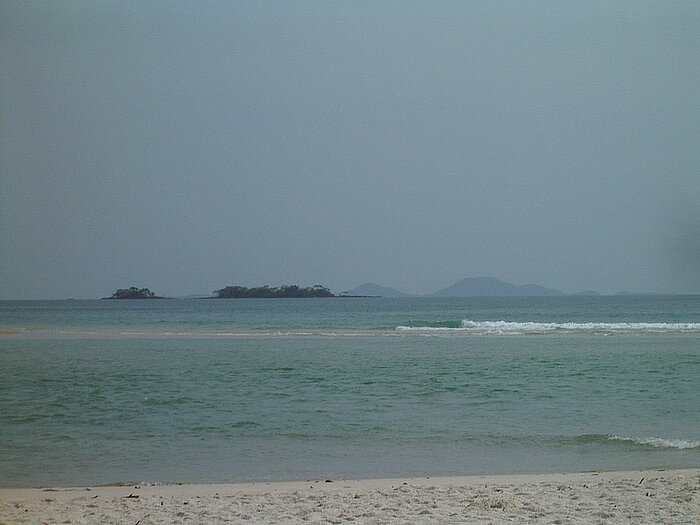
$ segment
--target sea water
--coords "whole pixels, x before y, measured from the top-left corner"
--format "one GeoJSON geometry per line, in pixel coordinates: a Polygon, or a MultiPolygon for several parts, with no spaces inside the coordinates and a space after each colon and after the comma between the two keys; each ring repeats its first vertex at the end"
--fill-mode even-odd
{"type": "Polygon", "coordinates": [[[78,485],[121,482],[215,482],[522,473],[658,467],[700,466],[700,296],[623,297],[246,299],[240,300],[0,301],[0,486],[78,485]]]}

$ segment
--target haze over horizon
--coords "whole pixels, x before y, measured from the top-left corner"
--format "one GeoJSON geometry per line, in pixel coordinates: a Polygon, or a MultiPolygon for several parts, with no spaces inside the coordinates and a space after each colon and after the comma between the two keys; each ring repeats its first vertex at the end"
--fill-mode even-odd
{"type": "Polygon", "coordinates": [[[564,291],[700,293],[700,3],[506,1],[369,3],[173,2],[0,2],[0,299],[97,298],[133,284],[169,297],[205,293],[229,285],[322,284],[340,292],[370,281],[416,295],[430,293],[463,278],[490,275],[517,285],[532,283],[564,291]]]}

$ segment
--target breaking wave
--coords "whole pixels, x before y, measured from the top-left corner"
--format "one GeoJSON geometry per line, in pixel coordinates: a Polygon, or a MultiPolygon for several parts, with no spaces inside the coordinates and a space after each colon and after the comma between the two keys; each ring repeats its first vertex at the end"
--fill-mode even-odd
{"type": "Polygon", "coordinates": [[[634,443],[634,444],[648,446],[656,448],[692,449],[700,448],[700,441],[695,441],[676,439],[668,439],[653,437],[646,437],[640,438],[623,436],[609,435],[608,439],[612,441],[618,441],[634,443]]]}
{"type": "Polygon", "coordinates": [[[561,334],[582,333],[607,335],[612,334],[641,333],[655,334],[672,333],[700,333],[700,323],[608,323],[588,322],[584,323],[522,322],[498,321],[476,321],[464,319],[458,327],[442,326],[436,326],[432,323],[426,326],[397,326],[395,330],[406,332],[439,333],[455,333],[495,335],[550,334],[561,334]]]}
{"type": "Polygon", "coordinates": [[[502,446],[535,445],[551,447],[577,447],[593,445],[603,445],[618,446],[636,449],[668,449],[683,450],[700,449],[700,441],[654,437],[644,437],[622,436],[611,434],[589,434],[570,436],[510,435],[476,434],[467,437],[467,441],[476,441],[481,443],[502,446]]]}

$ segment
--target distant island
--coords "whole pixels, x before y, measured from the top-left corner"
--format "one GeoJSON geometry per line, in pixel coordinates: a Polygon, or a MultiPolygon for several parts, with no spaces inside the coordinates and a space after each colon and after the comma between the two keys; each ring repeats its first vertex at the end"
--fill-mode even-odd
{"type": "Polygon", "coordinates": [[[441,289],[430,295],[441,297],[461,297],[484,296],[560,296],[564,295],[563,291],[547,288],[539,285],[529,284],[518,286],[500,280],[493,277],[480,277],[476,278],[466,278],[458,281],[449,287],[441,289]]]}
{"type": "MultiPolygon", "coordinates": [[[[215,290],[211,296],[201,294],[188,296],[181,298],[214,299],[275,298],[360,298],[383,297],[387,298],[418,297],[511,297],[600,296],[600,293],[590,290],[574,293],[565,293],[559,290],[534,284],[515,285],[490,276],[464,278],[447,287],[426,295],[420,295],[405,293],[396,289],[370,282],[362,284],[353,289],[335,294],[328,288],[317,284],[310,287],[301,287],[297,285],[283,285],[275,288],[267,285],[250,288],[234,285],[215,290]]],[[[131,287],[117,290],[110,296],[102,299],[166,299],[157,295],[146,288],[131,287]]],[[[658,295],[653,293],[618,292],[610,295],[658,295]]]]}
{"type": "MultiPolygon", "coordinates": [[[[439,290],[433,293],[424,295],[423,297],[474,297],[539,296],[560,296],[565,294],[559,290],[547,288],[539,285],[529,284],[519,286],[508,283],[492,277],[473,277],[460,280],[448,287],[439,290]]],[[[393,288],[383,286],[373,283],[365,283],[347,293],[355,295],[381,297],[420,297],[415,295],[402,292],[393,288]]],[[[596,292],[585,292],[587,296],[596,292]]]]}
{"type": "Polygon", "coordinates": [[[147,288],[138,289],[137,287],[131,287],[127,289],[118,289],[109,297],[101,298],[109,300],[116,299],[120,300],[125,299],[164,299],[164,297],[156,296],[154,292],[151,291],[147,288]]]}
{"type": "MultiPolygon", "coordinates": [[[[559,290],[534,284],[515,285],[490,276],[472,277],[459,280],[450,286],[422,296],[425,297],[514,297],[537,296],[563,296],[567,295],[586,296],[595,296],[600,294],[594,291],[586,291],[574,294],[567,294],[559,290]]],[[[373,283],[365,283],[347,293],[359,296],[390,297],[420,297],[415,295],[402,292],[398,290],[373,283]]]]}
{"type": "Polygon", "coordinates": [[[320,285],[316,285],[312,287],[301,288],[296,285],[285,285],[278,287],[271,287],[267,286],[248,288],[240,286],[228,286],[219,290],[214,290],[215,298],[227,299],[234,298],[302,298],[337,297],[329,289],[320,285]]]}
{"type": "Polygon", "coordinates": [[[343,294],[352,294],[354,296],[391,297],[529,297],[580,296],[578,297],[607,295],[616,296],[652,296],[660,294],[652,292],[628,292],[624,291],[611,294],[602,294],[593,290],[589,290],[573,293],[566,293],[559,290],[535,284],[516,285],[503,281],[491,276],[483,276],[481,277],[470,277],[462,279],[449,286],[428,294],[422,295],[407,294],[398,290],[373,283],[365,283],[343,294]]]}
{"type": "Polygon", "coordinates": [[[393,288],[383,286],[369,282],[370,283],[365,283],[345,293],[350,296],[376,297],[412,297],[413,295],[402,292],[393,288]]]}

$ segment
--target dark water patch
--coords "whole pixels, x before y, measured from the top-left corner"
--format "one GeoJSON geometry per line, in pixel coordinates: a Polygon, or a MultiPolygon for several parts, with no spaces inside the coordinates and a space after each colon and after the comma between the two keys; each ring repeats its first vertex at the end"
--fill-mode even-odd
{"type": "Polygon", "coordinates": [[[18,424],[38,422],[40,421],[49,420],[53,421],[57,419],[62,419],[67,417],[67,415],[62,413],[55,414],[43,413],[35,413],[33,414],[28,414],[8,415],[2,418],[7,424],[18,424]]]}
{"type": "Polygon", "coordinates": [[[230,428],[248,428],[259,427],[263,426],[261,424],[254,421],[239,421],[229,425],[230,428]]]}
{"type": "MultiPolygon", "coordinates": [[[[228,431],[228,429],[220,426],[204,425],[197,425],[190,427],[189,431],[196,433],[203,432],[210,433],[208,432],[215,433],[219,433],[228,431]]],[[[231,428],[233,427],[228,427],[231,428]]]]}
{"type": "Polygon", "coordinates": [[[309,383],[320,383],[324,382],[328,379],[327,378],[318,376],[310,376],[302,379],[302,381],[309,383]]]}
{"type": "Polygon", "coordinates": [[[203,400],[198,399],[186,396],[180,396],[182,397],[162,398],[147,397],[142,399],[142,404],[147,406],[166,407],[176,407],[189,404],[199,404],[203,403],[203,400]]]}

